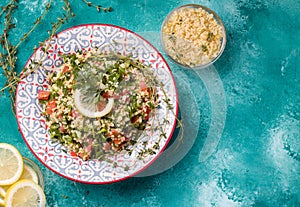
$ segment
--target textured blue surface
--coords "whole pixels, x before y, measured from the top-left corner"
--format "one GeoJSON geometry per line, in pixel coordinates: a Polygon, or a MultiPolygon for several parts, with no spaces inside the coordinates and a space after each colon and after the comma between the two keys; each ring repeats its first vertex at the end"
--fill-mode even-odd
{"type": "MultiPolygon", "coordinates": [[[[86,23],[108,23],[127,28],[142,35],[160,50],[159,35],[160,25],[169,11],[179,5],[190,3],[198,3],[208,7],[215,11],[223,21],[227,31],[228,43],[222,56],[214,65],[214,69],[206,72],[190,71],[180,68],[169,61],[177,82],[181,109],[185,123],[193,129],[185,133],[184,144],[193,141],[193,132],[197,132],[197,138],[190,151],[178,164],[161,174],[147,177],[137,177],[118,183],[99,186],[76,183],[58,176],[38,163],[43,169],[45,180],[45,192],[49,206],[200,206],[300,206],[300,11],[300,1],[288,0],[282,1],[276,0],[254,1],[247,0],[207,1],[165,0],[100,1],[102,6],[112,6],[115,10],[111,13],[98,13],[81,2],[72,0],[72,8],[77,17],[69,21],[62,29],[75,25],[86,23]],[[221,135],[217,147],[209,157],[203,160],[200,155],[209,136],[209,130],[214,124],[220,128],[221,135]],[[224,132],[222,128],[222,122],[226,118],[224,132]],[[222,101],[226,101],[226,106],[222,101]]],[[[22,153],[38,162],[29,151],[18,130],[16,120],[11,111],[10,98],[6,94],[0,97],[0,141],[14,144],[22,153]]],[[[16,41],[21,37],[24,32],[29,30],[32,22],[41,14],[47,1],[37,0],[20,0],[18,11],[15,15],[16,28],[9,38],[16,41]]],[[[18,54],[18,72],[32,53],[32,47],[47,38],[47,31],[50,25],[61,13],[62,1],[55,1],[51,10],[44,21],[22,46],[18,54]]],[[[0,85],[3,86],[5,80],[1,71],[0,76],[0,85]]],[[[1,5],[9,1],[1,1],[1,5]]]]}

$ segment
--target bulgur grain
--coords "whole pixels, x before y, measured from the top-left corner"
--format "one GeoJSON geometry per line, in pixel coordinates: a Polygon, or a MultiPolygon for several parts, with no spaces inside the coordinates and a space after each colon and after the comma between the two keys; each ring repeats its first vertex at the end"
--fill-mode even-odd
{"type": "Polygon", "coordinates": [[[210,61],[217,56],[221,46],[222,32],[222,27],[216,20],[213,15],[209,13],[200,7],[199,8],[191,7],[183,7],[178,10],[173,12],[165,24],[162,31],[163,33],[163,39],[165,46],[165,48],[173,59],[182,64],[190,67],[202,65],[206,64],[210,61]]]}

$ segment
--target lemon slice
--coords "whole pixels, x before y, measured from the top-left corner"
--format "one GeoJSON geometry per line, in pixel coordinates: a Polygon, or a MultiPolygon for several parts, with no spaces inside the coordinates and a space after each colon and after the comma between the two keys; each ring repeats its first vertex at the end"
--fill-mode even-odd
{"type": "Polygon", "coordinates": [[[26,179],[34,181],[37,185],[38,183],[38,178],[37,174],[33,168],[28,165],[29,164],[24,163],[24,168],[23,173],[20,179],[26,179]]]}
{"type": "Polygon", "coordinates": [[[1,195],[0,196],[0,206],[2,206],[0,207],[5,206],[4,201],[5,196],[1,195]]]}
{"type": "Polygon", "coordinates": [[[42,188],[32,180],[28,180],[24,179],[17,182],[10,187],[7,192],[4,202],[6,207],[18,206],[19,207],[44,207],[46,204],[46,198],[42,188]]]}
{"type": "MultiPolygon", "coordinates": [[[[25,179],[31,180],[35,182],[37,185],[38,183],[38,177],[36,173],[33,168],[28,165],[29,164],[24,163],[24,167],[23,172],[20,178],[20,180],[25,179]]],[[[0,196],[5,197],[8,189],[11,187],[9,186],[0,186],[0,196]]]]}
{"type": "Polygon", "coordinates": [[[6,186],[0,186],[0,196],[2,196],[4,198],[6,194],[7,188],[6,190],[6,186]]]}
{"type": "Polygon", "coordinates": [[[99,111],[98,108],[97,104],[91,104],[83,103],[82,100],[83,96],[80,92],[80,90],[76,89],[74,93],[74,99],[75,105],[79,112],[83,115],[91,118],[102,117],[108,114],[112,109],[114,103],[114,99],[113,98],[109,98],[107,103],[103,110],[99,111]]]}
{"type": "Polygon", "coordinates": [[[13,146],[9,144],[4,143],[0,143],[0,185],[4,186],[5,185],[10,185],[17,181],[21,176],[23,171],[23,158],[19,151],[13,146]]]}
{"type": "Polygon", "coordinates": [[[3,198],[1,196],[0,199],[0,206],[4,206],[5,205],[4,202],[3,198]]]}

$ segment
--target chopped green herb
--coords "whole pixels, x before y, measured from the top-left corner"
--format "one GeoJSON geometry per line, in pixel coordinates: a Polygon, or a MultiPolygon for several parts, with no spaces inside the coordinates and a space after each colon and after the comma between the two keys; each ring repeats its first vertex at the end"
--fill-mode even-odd
{"type": "Polygon", "coordinates": [[[209,32],[207,39],[207,41],[211,41],[212,37],[213,37],[213,33],[211,32],[209,32]]]}

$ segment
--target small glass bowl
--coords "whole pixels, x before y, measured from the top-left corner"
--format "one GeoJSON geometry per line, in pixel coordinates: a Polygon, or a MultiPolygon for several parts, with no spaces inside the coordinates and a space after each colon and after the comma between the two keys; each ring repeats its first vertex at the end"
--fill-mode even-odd
{"type": "MultiPolygon", "coordinates": [[[[224,26],[221,20],[215,12],[208,8],[201,5],[195,4],[188,4],[177,7],[173,10],[167,15],[162,24],[161,29],[160,36],[163,50],[173,61],[183,67],[187,68],[196,69],[203,68],[207,67],[215,62],[222,54],[225,48],[226,44],[226,31],[224,26]],[[184,9],[197,9],[202,8],[205,12],[212,16],[216,22],[221,28],[221,36],[218,50],[214,54],[212,58],[205,57],[198,53],[203,53],[205,46],[202,45],[202,48],[196,47],[193,42],[183,39],[176,37],[176,36],[164,33],[164,29],[173,14],[181,11],[184,9]],[[184,58],[189,59],[195,60],[202,63],[193,64],[193,61],[189,62],[183,61],[184,58]],[[205,60],[202,62],[200,61],[205,60]],[[175,37],[175,42],[174,40],[175,37]]],[[[185,22],[181,23],[184,24],[185,22]]]]}
{"type": "Polygon", "coordinates": [[[25,164],[26,164],[32,168],[36,173],[38,178],[38,184],[42,187],[40,188],[44,189],[44,177],[42,172],[40,168],[35,162],[30,159],[26,157],[23,157],[24,163],[25,164]]]}

